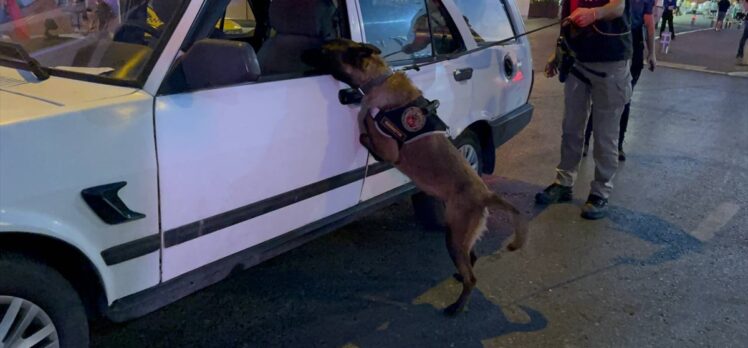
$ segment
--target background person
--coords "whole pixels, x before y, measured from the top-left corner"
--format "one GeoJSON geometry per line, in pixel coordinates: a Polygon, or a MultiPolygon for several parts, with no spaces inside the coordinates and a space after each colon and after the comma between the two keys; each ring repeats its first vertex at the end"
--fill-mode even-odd
{"type": "Polygon", "coordinates": [[[736,58],[742,60],[744,56],[744,49],[746,42],[748,39],[748,0],[743,0],[742,6],[744,7],[742,12],[744,15],[743,19],[744,23],[743,28],[743,33],[741,38],[739,42],[738,52],[736,58]]]}
{"type": "Polygon", "coordinates": [[[13,31],[7,33],[15,42],[30,40],[30,35],[29,30],[26,25],[25,21],[23,20],[24,16],[16,0],[0,0],[2,2],[2,6],[6,15],[6,20],[10,20],[13,25],[13,31]]]}
{"type": "Polygon", "coordinates": [[[668,25],[671,36],[671,40],[675,40],[675,35],[674,28],[673,24],[674,12],[676,8],[676,0],[663,0],[664,8],[660,30],[660,37],[665,29],[666,24],[668,25]]]}
{"type": "Polygon", "coordinates": [[[427,3],[427,9],[422,10],[417,13],[411,23],[411,28],[408,42],[402,47],[401,52],[408,54],[413,54],[422,50],[432,43],[432,32],[433,36],[434,49],[438,53],[449,53],[456,50],[456,42],[453,37],[447,20],[442,13],[443,6],[440,0],[429,0],[427,3]]]}
{"type": "Polygon", "coordinates": [[[655,0],[653,11],[654,22],[656,23],[660,23],[661,18],[664,11],[664,0],[655,0]]]}
{"type": "Polygon", "coordinates": [[[718,9],[718,15],[714,30],[719,31],[723,29],[723,25],[727,12],[730,8],[731,4],[729,0],[719,0],[718,5],[717,3],[718,9]]]}
{"type": "MultiPolygon", "coordinates": [[[[631,82],[632,90],[635,86],[639,78],[644,67],[644,33],[646,32],[647,61],[650,71],[654,71],[656,64],[656,57],[654,43],[655,22],[653,16],[654,5],[653,0],[630,0],[631,28],[632,44],[633,50],[632,61],[630,70],[632,78],[631,82]]],[[[619,161],[625,161],[626,157],[623,147],[624,139],[628,124],[630,109],[630,102],[625,105],[619,124],[618,153],[618,157],[619,161]]],[[[583,156],[587,155],[590,139],[593,129],[593,116],[591,112],[587,125],[585,135],[585,144],[583,152],[583,156]]]]}
{"type": "Polygon", "coordinates": [[[102,0],[96,0],[96,6],[93,12],[96,17],[97,23],[96,29],[101,32],[106,31],[108,27],[109,22],[114,18],[114,13],[110,5],[106,1],[102,0]]]}

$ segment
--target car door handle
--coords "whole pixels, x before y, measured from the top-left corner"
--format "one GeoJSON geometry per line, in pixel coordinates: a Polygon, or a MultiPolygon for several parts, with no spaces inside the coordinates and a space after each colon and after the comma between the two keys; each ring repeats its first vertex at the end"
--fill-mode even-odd
{"type": "Polygon", "coordinates": [[[464,69],[459,69],[454,71],[453,75],[456,81],[463,81],[471,79],[473,75],[473,69],[471,68],[462,68],[464,69]]]}
{"type": "Polygon", "coordinates": [[[359,89],[348,88],[346,89],[339,90],[338,98],[339,96],[339,101],[342,105],[359,104],[364,96],[359,89]]]}

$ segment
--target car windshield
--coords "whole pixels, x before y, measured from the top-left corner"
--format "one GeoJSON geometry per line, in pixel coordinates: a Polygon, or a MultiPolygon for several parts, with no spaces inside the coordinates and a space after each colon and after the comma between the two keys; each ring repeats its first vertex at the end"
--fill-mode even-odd
{"type": "Polygon", "coordinates": [[[0,0],[0,44],[16,50],[0,50],[0,65],[15,67],[20,66],[11,64],[14,59],[30,65],[34,59],[45,70],[52,74],[59,73],[82,78],[93,75],[105,77],[105,80],[132,82],[137,81],[146,71],[146,67],[162,41],[167,39],[183,5],[184,0],[0,0]],[[10,58],[8,52],[23,51],[10,58]]]}

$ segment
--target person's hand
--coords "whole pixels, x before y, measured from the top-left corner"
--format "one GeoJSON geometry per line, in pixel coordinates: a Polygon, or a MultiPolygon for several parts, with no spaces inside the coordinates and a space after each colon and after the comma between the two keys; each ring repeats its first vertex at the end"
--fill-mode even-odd
{"type": "Polygon", "coordinates": [[[558,73],[558,68],[556,60],[556,55],[557,54],[553,53],[548,60],[548,61],[545,68],[545,75],[547,78],[551,78],[557,75],[558,73]]]}
{"type": "Polygon", "coordinates": [[[581,28],[586,27],[593,23],[597,20],[597,14],[596,9],[592,8],[577,8],[568,18],[576,25],[581,28]]]}
{"type": "Polygon", "coordinates": [[[649,65],[649,69],[650,71],[654,71],[656,67],[657,63],[656,57],[655,54],[651,53],[648,56],[647,61],[649,65]]]}

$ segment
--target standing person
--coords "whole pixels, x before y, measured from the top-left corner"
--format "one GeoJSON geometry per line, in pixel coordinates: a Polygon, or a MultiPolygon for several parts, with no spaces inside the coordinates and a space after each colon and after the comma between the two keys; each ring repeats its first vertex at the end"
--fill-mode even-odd
{"type": "Polygon", "coordinates": [[[662,0],[655,0],[654,8],[653,11],[654,23],[659,23],[661,18],[664,11],[664,1],[662,0]]]}
{"type": "Polygon", "coordinates": [[[663,0],[664,8],[662,17],[662,21],[660,29],[660,36],[665,29],[665,25],[668,24],[669,30],[671,34],[671,40],[675,40],[675,35],[673,23],[673,19],[674,13],[676,6],[676,0],[663,0]]]}
{"type": "Polygon", "coordinates": [[[6,13],[6,1],[8,0],[0,0],[0,24],[2,24],[9,20],[8,16],[6,13]]]}
{"type": "Polygon", "coordinates": [[[741,38],[739,42],[738,52],[736,58],[742,61],[744,54],[744,49],[746,42],[748,39],[748,0],[743,0],[742,4],[743,8],[742,12],[744,15],[743,19],[744,23],[743,28],[743,33],[741,38]]]}
{"type": "Polygon", "coordinates": [[[411,29],[408,42],[402,46],[402,52],[409,54],[413,54],[424,49],[433,42],[436,52],[441,53],[450,53],[458,49],[457,44],[459,43],[452,36],[447,20],[442,13],[444,4],[439,0],[429,0],[427,4],[426,8],[416,13],[411,23],[411,29]]]}
{"type": "Polygon", "coordinates": [[[14,41],[24,41],[30,39],[30,34],[25,21],[23,20],[24,16],[16,0],[2,0],[3,4],[4,11],[7,12],[7,17],[9,17],[13,27],[13,31],[8,33],[14,41]]]}
{"type": "Polygon", "coordinates": [[[729,25],[728,28],[730,28],[733,24],[737,23],[737,17],[738,13],[742,11],[742,7],[741,2],[740,0],[730,0],[731,4],[731,6],[729,10],[728,11],[728,21],[729,25]]]}
{"type": "MultiPolygon", "coordinates": [[[[609,197],[612,191],[612,180],[618,167],[617,150],[619,119],[624,107],[631,97],[631,81],[630,68],[632,52],[628,0],[594,0],[590,1],[564,0],[562,7],[562,17],[568,17],[572,24],[562,26],[561,34],[576,57],[564,86],[565,103],[562,129],[561,154],[555,182],[535,196],[536,203],[543,205],[571,201],[572,190],[582,156],[585,126],[590,109],[590,103],[594,103],[595,161],[595,177],[587,200],[582,209],[582,217],[589,219],[600,219],[607,215],[609,197]]],[[[559,73],[555,52],[546,67],[546,76],[551,77],[559,73]]]]}
{"type": "MultiPolygon", "coordinates": [[[[633,53],[630,72],[632,77],[631,84],[633,90],[639,78],[644,67],[644,51],[645,43],[644,36],[646,26],[646,33],[647,61],[650,71],[654,71],[656,64],[656,57],[654,43],[655,22],[653,16],[653,12],[654,4],[653,0],[630,0],[631,29],[633,53]]],[[[625,161],[626,157],[623,147],[624,139],[628,124],[630,109],[630,102],[625,105],[620,121],[619,127],[618,150],[618,157],[619,161],[625,161]]],[[[585,144],[582,156],[586,156],[589,145],[590,138],[593,130],[593,117],[591,112],[587,125],[585,136],[585,144]]]]}
{"type": "Polygon", "coordinates": [[[718,4],[718,18],[714,28],[717,32],[723,29],[723,25],[727,12],[730,8],[731,4],[729,0],[719,0],[718,4]]]}
{"type": "Polygon", "coordinates": [[[113,11],[110,5],[106,1],[102,0],[96,0],[96,6],[94,10],[95,15],[97,19],[98,23],[97,29],[101,32],[106,30],[110,20],[114,17],[113,11]]]}

